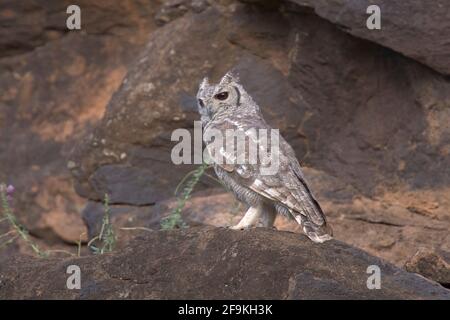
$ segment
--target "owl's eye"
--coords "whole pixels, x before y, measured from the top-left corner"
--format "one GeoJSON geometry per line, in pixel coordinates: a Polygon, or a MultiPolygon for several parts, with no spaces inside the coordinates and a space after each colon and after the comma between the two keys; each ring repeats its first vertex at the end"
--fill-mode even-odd
{"type": "Polygon", "coordinates": [[[215,95],[214,97],[219,100],[226,100],[228,97],[228,92],[224,91],[225,92],[221,92],[215,95]]]}
{"type": "Polygon", "coordinates": [[[204,108],[205,107],[204,103],[202,99],[198,99],[198,104],[199,102],[200,107],[204,108]]]}

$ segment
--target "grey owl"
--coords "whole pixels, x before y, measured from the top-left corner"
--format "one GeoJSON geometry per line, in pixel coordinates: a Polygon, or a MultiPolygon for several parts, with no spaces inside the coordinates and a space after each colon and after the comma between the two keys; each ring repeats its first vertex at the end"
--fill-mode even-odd
{"type": "MultiPolygon", "coordinates": [[[[223,132],[229,129],[247,132],[252,129],[261,129],[272,130],[264,120],[259,107],[241,85],[236,75],[228,72],[217,85],[209,85],[207,77],[201,82],[197,97],[198,110],[200,114],[203,128],[203,139],[213,162],[215,171],[220,180],[233,192],[238,199],[249,206],[248,210],[240,221],[233,229],[244,229],[255,226],[259,223],[266,227],[272,227],[276,216],[280,214],[292,218],[301,225],[305,234],[314,242],[323,242],[332,239],[332,229],[327,225],[326,218],[319,204],[311,191],[303,174],[299,163],[291,146],[279,135],[278,151],[278,170],[273,174],[261,174],[262,167],[259,157],[255,163],[238,162],[240,163],[213,161],[218,158],[212,152],[210,139],[206,139],[208,132],[214,129],[223,132]]],[[[248,147],[244,151],[236,149],[231,154],[226,152],[222,154],[225,158],[237,158],[239,152],[245,152],[247,161],[248,147]]],[[[256,144],[260,140],[256,139],[256,144]]]]}

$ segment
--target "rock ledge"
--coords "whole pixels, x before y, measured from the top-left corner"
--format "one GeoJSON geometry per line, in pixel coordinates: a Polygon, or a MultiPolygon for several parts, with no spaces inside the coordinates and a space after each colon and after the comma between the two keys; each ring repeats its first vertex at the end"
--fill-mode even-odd
{"type": "Polygon", "coordinates": [[[29,298],[70,299],[215,299],[450,299],[450,292],[439,285],[415,274],[409,273],[353,247],[335,240],[319,245],[310,242],[303,235],[260,228],[240,232],[221,228],[196,227],[184,230],[147,232],[139,236],[124,250],[104,255],[65,259],[37,259],[19,256],[0,266],[0,299],[25,299],[29,298]],[[66,272],[68,265],[78,265],[81,270],[81,290],[67,290],[66,285],[68,276],[66,272]],[[369,290],[366,285],[369,275],[366,271],[369,265],[378,265],[381,270],[381,289],[369,290]]]}

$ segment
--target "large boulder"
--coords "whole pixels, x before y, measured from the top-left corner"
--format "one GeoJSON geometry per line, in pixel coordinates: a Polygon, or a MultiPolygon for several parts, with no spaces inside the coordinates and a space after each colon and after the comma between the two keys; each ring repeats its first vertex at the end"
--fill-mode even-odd
{"type": "Polygon", "coordinates": [[[289,133],[293,135],[299,118],[294,103],[288,99],[282,99],[283,94],[290,89],[289,84],[283,82],[284,77],[281,71],[274,67],[273,63],[285,68],[288,53],[280,50],[287,38],[289,28],[285,19],[278,13],[263,12],[242,6],[229,18],[230,9],[211,7],[199,13],[187,13],[182,17],[165,25],[152,35],[146,48],[142,53],[109,104],[105,116],[92,134],[76,148],[71,160],[75,165],[71,168],[79,194],[93,200],[100,200],[106,192],[110,194],[111,202],[135,205],[147,205],[169,197],[182,177],[194,167],[188,165],[175,166],[171,159],[171,148],[175,143],[170,141],[171,133],[178,128],[193,128],[193,120],[198,120],[195,95],[200,79],[207,75],[217,78],[236,65],[243,78],[259,101],[265,101],[265,114],[281,128],[289,128],[289,133]],[[240,43],[247,42],[252,47],[249,51],[240,43]],[[264,25],[255,22],[264,21],[264,25]]]}
{"type": "Polygon", "coordinates": [[[407,271],[417,273],[434,280],[440,283],[448,288],[450,287],[450,257],[448,254],[434,250],[430,250],[421,248],[405,265],[407,271]]]}
{"type": "Polygon", "coordinates": [[[431,3],[419,0],[398,1],[382,0],[375,1],[367,0],[354,1],[350,0],[288,0],[293,3],[313,8],[315,13],[321,17],[328,20],[341,29],[355,36],[366,39],[392,49],[422,63],[446,75],[450,75],[450,45],[448,41],[448,35],[450,31],[450,3],[445,0],[439,0],[431,3]],[[367,10],[370,5],[376,5],[380,8],[381,24],[381,30],[372,30],[367,27],[366,22],[369,17],[367,10]]]}
{"type": "Polygon", "coordinates": [[[280,232],[260,228],[244,231],[202,227],[173,231],[149,232],[135,240],[124,250],[102,255],[61,260],[46,260],[21,257],[0,265],[0,299],[209,299],[450,299],[450,292],[436,283],[397,268],[360,250],[335,240],[320,244],[314,244],[305,237],[294,233],[280,232]],[[81,290],[68,290],[67,285],[67,268],[71,265],[79,266],[81,273],[81,290]],[[380,289],[373,288],[370,276],[379,267],[381,283],[380,289]]]}

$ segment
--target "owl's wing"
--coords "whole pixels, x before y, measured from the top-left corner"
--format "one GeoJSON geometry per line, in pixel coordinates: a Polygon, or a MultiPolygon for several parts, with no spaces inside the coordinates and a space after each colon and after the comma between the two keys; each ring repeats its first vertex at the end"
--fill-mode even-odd
{"type": "Polygon", "coordinates": [[[264,196],[269,199],[277,201],[289,209],[290,212],[297,221],[302,224],[302,221],[309,221],[318,226],[326,225],[326,218],[319,204],[311,191],[303,174],[300,166],[291,147],[284,140],[280,139],[279,171],[273,175],[264,175],[260,172],[260,168],[256,168],[253,181],[249,186],[250,189],[264,196]]]}
{"type": "MultiPolygon", "coordinates": [[[[319,204],[310,189],[300,167],[293,150],[287,142],[279,135],[279,164],[277,172],[273,174],[263,174],[261,164],[219,164],[220,167],[228,172],[236,180],[241,184],[268,199],[276,203],[283,205],[296,221],[303,226],[305,232],[313,241],[322,242],[331,238],[332,229],[327,226],[325,216],[319,204]]],[[[230,154],[223,154],[224,157],[232,162],[239,155],[235,152],[230,154]]],[[[245,151],[248,153],[248,147],[245,151]]]]}

